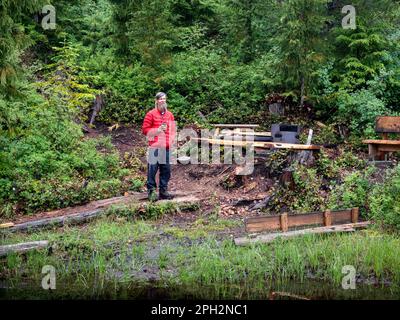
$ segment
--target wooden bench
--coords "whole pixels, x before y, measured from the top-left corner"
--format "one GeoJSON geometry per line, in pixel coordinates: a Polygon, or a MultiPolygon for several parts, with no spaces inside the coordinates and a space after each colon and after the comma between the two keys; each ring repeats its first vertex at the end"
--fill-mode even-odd
{"type": "Polygon", "coordinates": [[[389,134],[391,133],[400,134],[400,117],[388,116],[383,116],[376,119],[376,126],[375,131],[381,135],[383,139],[373,140],[365,140],[362,142],[368,144],[369,148],[369,159],[373,161],[376,160],[385,160],[385,155],[389,152],[393,152],[400,151],[400,140],[389,140],[389,134]]]}

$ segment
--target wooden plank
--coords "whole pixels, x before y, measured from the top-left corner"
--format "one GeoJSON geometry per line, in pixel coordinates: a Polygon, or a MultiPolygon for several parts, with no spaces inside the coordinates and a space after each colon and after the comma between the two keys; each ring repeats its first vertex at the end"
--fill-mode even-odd
{"type": "Polygon", "coordinates": [[[234,146],[240,146],[244,147],[248,145],[252,145],[254,147],[273,149],[283,149],[304,150],[320,150],[321,148],[320,146],[314,145],[290,144],[286,143],[266,142],[260,142],[238,141],[232,140],[201,138],[194,138],[190,138],[195,141],[204,141],[210,144],[214,144],[234,146]]]}
{"type": "Polygon", "coordinates": [[[279,215],[275,215],[273,216],[257,217],[251,218],[247,218],[245,221],[245,227],[247,232],[258,232],[266,230],[275,230],[280,229],[280,217],[279,215]]]}
{"type": "Polygon", "coordinates": [[[366,139],[368,140],[363,140],[363,143],[368,144],[386,145],[400,145],[400,140],[388,140],[370,139],[366,139]]]}
{"type": "Polygon", "coordinates": [[[257,124],[210,124],[213,126],[217,128],[256,128],[260,126],[257,124]]]}
{"type": "MultiPolygon", "coordinates": [[[[400,145],[378,145],[378,153],[381,152],[395,152],[400,151],[400,145]]],[[[384,160],[383,158],[382,160],[384,160]]]]}
{"type": "MultiPolygon", "coordinates": [[[[247,232],[257,232],[266,231],[277,230],[281,228],[281,215],[273,215],[271,216],[266,216],[247,218],[245,221],[245,227],[247,232]]],[[[293,214],[287,215],[287,222],[288,228],[304,226],[311,225],[323,225],[325,222],[325,212],[312,212],[314,213],[300,214],[293,214]]],[[[348,223],[352,221],[352,209],[346,210],[330,211],[330,221],[331,225],[341,224],[344,223],[348,223]]]]}
{"type": "Polygon", "coordinates": [[[400,117],[390,116],[380,116],[382,117],[377,117],[375,131],[378,133],[400,133],[400,117]]]}
{"type": "Polygon", "coordinates": [[[295,227],[309,225],[314,225],[323,224],[324,222],[323,217],[323,213],[321,212],[315,212],[317,213],[300,214],[290,215],[289,220],[289,227],[295,227]]]}
{"type": "Polygon", "coordinates": [[[372,223],[368,221],[364,222],[355,223],[333,226],[325,227],[327,226],[321,227],[291,231],[280,233],[265,234],[259,235],[255,237],[240,237],[234,239],[234,243],[239,246],[243,245],[247,245],[257,243],[270,243],[279,238],[285,239],[310,234],[322,234],[342,232],[352,232],[359,228],[365,228],[372,223]]]}
{"type": "Polygon", "coordinates": [[[2,223],[4,224],[0,224],[0,228],[8,228],[14,226],[14,223],[2,223]]]}
{"type": "Polygon", "coordinates": [[[243,135],[244,136],[254,136],[269,137],[272,135],[271,132],[248,132],[244,131],[238,132],[226,132],[222,131],[220,134],[220,135],[227,136],[243,135]]]}
{"type": "Polygon", "coordinates": [[[32,242],[23,243],[8,245],[0,246],[0,257],[6,256],[11,253],[23,253],[28,251],[42,249],[48,247],[49,243],[48,241],[36,241],[32,242]]]}
{"type": "Polygon", "coordinates": [[[331,210],[328,210],[323,213],[324,215],[324,225],[326,226],[330,226],[332,225],[332,221],[331,210]]]}
{"type": "Polygon", "coordinates": [[[352,223],[356,223],[358,222],[359,212],[359,208],[353,208],[351,211],[351,219],[352,223]]]}
{"type": "Polygon", "coordinates": [[[369,144],[368,146],[369,150],[369,160],[375,160],[376,157],[378,153],[378,146],[373,144],[369,144]]]}
{"type": "Polygon", "coordinates": [[[288,230],[288,214],[286,213],[284,213],[280,215],[280,225],[281,229],[283,232],[287,232],[288,230]]]}

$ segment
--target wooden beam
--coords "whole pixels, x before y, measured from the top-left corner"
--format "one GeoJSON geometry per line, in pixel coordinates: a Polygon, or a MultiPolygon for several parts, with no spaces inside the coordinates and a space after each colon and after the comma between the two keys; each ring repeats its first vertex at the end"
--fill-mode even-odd
{"type": "Polygon", "coordinates": [[[281,229],[283,232],[287,232],[288,230],[288,214],[286,213],[284,213],[280,215],[280,225],[281,229]]]}
{"type": "Polygon", "coordinates": [[[356,223],[358,222],[359,212],[359,208],[353,208],[351,211],[351,221],[352,223],[356,223]]]}
{"type": "Polygon", "coordinates": [[[49,243],[48,241],[36,241],[32,242],[23,243],[8,245],[0,246],[0,257],[6,256],[11,253],[23,253],[28,251],[42,249],[48,247],[49,243]]]}
{"type": "Polygon", "coordinates": [[[359,228],[365,228],[372,223],[368,221],[364,222],[354,223],[334,226],[313,228],[300,230],[291,231],[280,233],[264,234],[253,237],[248,236],[244,237],[235,238],[234,243],[239,246],[252,244],[257,243],[270,243],[279,238],[285,239],[310,234],[322,234],[342,232],[352,232],[359,228]]]}
{"type": "MultiPolygon", "coordinates": [[[[245,227],[247,232],[254,232],[269,231],[281,229],[281,215],[273,215],[269,216],[265,216],[253,217],[245,219],[245,227]]],[[[294,227],[298,227],[310,225],[324,225],[326,222],[327,216],[326,218],[327,212],[312,212],[314,213],[300,214],[291,214],[287,215],[287,220],[288,228],[294,227]]],[[[331,225],[341,224],[345,223],[349,223],[353,221],[352,218],[354,214],[352,209],[345,210],[329,211],[330,221],[331,225]]]]}
{"type": "Polygon", "coordinates": [[[369,139],[370,140],[363,140],[363,143],[368,144],[388,145],[400,145],[400,140],[381,140],[377,139],[373,140],[369,139]]]}
{"type": "Polygon", "coordinates": [[[331,210],[327,210],[323,213],[324,215],[324,225],[327,226],[331,226],[332,224],[332,219],[331,210]]]}
{"type": "Polygon", "coordinates": [[[256,136],[269,137],[272,135],[271,132],[248,132],[244,131],[236,132],[225,132],[223,131],[219,133],[221,134],[219,135],[224,136],[233,136],[237,135],[250,136],[256,136]]]}
{"type": "Polygon", "coordinates": [[[210,144],[214,144],[234,146],[240,146],[245,147],[251,145],[255,147],[271,149],[283,149],[304,150],[320,150],[322,147],[315,145],[311,145],[293,144],[273,142],[260,142],[240,141],[230,140],[206,138],[191,138],[192,140],[197,141],[204,141],[210,144]]]}
{"type": "MultiPolygon", "coordinates": [[[[400,151],[400,145],[378,145],[378,153],[381,152],[395,152],[400,151]]],[[[383,158],[382,160],[384,160],[383,158]]]]}
{"type": "Polygon", "coordinates": [[[256,128],[260,126],[257,124],[210,124],[213,126],[217,128],[256,128]]]}

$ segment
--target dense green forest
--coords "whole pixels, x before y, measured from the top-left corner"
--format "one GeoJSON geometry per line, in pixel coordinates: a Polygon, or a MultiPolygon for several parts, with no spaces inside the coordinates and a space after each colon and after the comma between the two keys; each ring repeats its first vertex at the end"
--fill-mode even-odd
{"type": "MultiPolygon", "coordinates": [[[[342,9],[348,2],[341,0],[93,0],[55,1],[56,29],[44,29],[41,22],[47,14],[41,10],[49,1],[33,0],[7,0],[0,3],[0,211],[2,217],[10,217],[17,213],[32,213],[39,210],[63,207],[119,194],[127,188],[128,169],[123,166],[109,139],[84,139],[83,128],[88,125],[95,96],[101,94],[106,102],[96,120],[111,125],[117,123],[140,124],[145,114],[154,104],[154,93],[161,90],[168,93],[170,107],[180,127],[186,124],[221,123],[265,123],[269,103],[281,101],[292,115],[310,121],[320,121],[327,125],[323,136],[324,142],[349,143],[355,148],[361,148],[360,141],[366,137],[374,137],[374,122],[377,115],[397,115],[400,111],[400,2],[392,0],[353,0],[352,4],[356,9],[356,29],[342,27],[342,9]]],[[[399,174],[386,187],[399,194],[399,174]]]]}
{"type": "MultiPolygon", "coordinates": [[[[375,125],[377,116],[400,116],[400,0],[57,0],[0,0],[0,299],[114,298],[169,299],[276,299],[275,293],[289,293],[282,299],[360,299],[398,298],[400,293],[400,169],[399,143],[383,157],[378,148],[369,147],[364,139],[400,139],[392,133],[385,137],[377,134],[375,125]],[[148,202],[145,185],[147,141],[141,130],[144,115],[155,106],[155,94],[160,91],[168,93],[168,109],[173,113],[179,129],[186,127],[199,131],[214,124],[258,124],[259,135],[270,138],[273,124],[295,124],[301,126],[299,137],[301,144],[312,138],[311,145],[263,143],[253,159],[254,172],[241,176],[241,164],[176,163],[172,165],[169,189],[177,196],[172,200],[148,202]],[[239,237],[249,242],[255,240],[248,218],[274,221],[274,234],[260,232],[261,236],[279,237],[270,243],[253,243],[243,248],[236,241],[239,237]],[[58,290],[43,290],[43,266],[55,268],[58,290]],[[348,267],[352,267],[355,290],[348,290],[343,285],[348,267]],[[347,220],[337,227],[335,217],[345,214],[347,220]],[[302,231],[309,218],[319,222],[302,231]],[[307,220],[289,227],[288,219],[307,220]],[[297,233],[296,239],[284,239],[284,235],[297,233]],[[379,154],[374,160],[369,157],[374,150],[379,154]]],[[[218,151],[230,149],[218,144],[218,151]]]]}

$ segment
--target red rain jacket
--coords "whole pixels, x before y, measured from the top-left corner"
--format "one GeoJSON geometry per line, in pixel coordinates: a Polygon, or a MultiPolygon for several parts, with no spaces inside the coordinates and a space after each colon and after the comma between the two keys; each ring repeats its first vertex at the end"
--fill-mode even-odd
{"type": "Polygon", "coordinates": [[[156,107],[147,113],[144,119],[142,127],[142,133],[147,136],[147,134],[152,133],[154,134],[164,121],[167,125],[167,129],[165,133],[163,132],[153,137],[148,137],[149,146],[155,148],[164,148],[169,149],[173,142],[175,137],[175,132],[176,128],[173,114],[167,110],[162,115],[156,107]]]}

